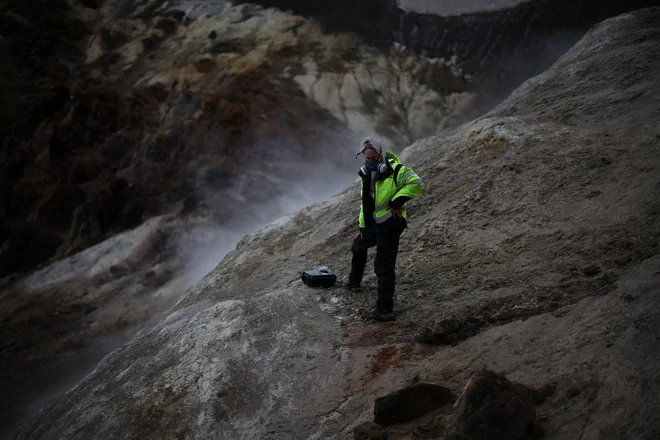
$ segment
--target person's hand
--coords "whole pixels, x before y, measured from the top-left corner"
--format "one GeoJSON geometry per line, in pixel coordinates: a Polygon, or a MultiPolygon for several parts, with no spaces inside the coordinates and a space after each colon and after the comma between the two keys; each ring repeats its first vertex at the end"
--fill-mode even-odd
{"type": "Polygon", "coordinates": [[[400,209],[390,208],[392,213],[395,218],[402,218],[402,211],[404,210],[400,209]]]}
{"type": "Polygon", "coordinates": [[[356,233],[355,238],[359,238],[362,239],[363,237],[363,232],[359,230],[359,231],[356,233]]]}

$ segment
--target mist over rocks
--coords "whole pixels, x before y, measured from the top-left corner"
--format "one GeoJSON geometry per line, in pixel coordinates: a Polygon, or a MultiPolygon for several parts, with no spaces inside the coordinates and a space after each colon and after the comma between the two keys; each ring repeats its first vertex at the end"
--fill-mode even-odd
{"type": "MultiPolygon", "coordinates": [[[[375,399],[405,387],[415,378],[444,385],[458,396],[469,378],[484,366],[529,389],[556,388],[536,409],[547,439],[654,438],[660,433],[659,352],[660,224],[660,164],[657,113],[660,106],[660,60],[656,55],[660,37],[660,8],[650,8],[608,19],[594,28],[547,71],[525,82],[494,110],[444,136],[419,140],[400,156],[425,179],[426,193],[410,205],[410,227],[403,236],[399,257],[396,324],[367,324],[358,320],[355,312],[372,306],[373,275],[365,279],[366,293],[347,294],[340,288],[313,291],[299,282],[300,270],[325,263],[343,277],[348,272],[350,240],[355,231],[359,190],[355,183],[326,202],[317,203],[245,237],[200,283],[188,290],[166,316],[108,357],[83,381],[40,411],[18,434],[17,439],[104,438],[353,438],[354,428],[372,422],[375,399]],[[417,330],[453,318],[457,321],[455,346],[438,346],[414,343],[417,330]],[[583,270],[597,263],[599,272],[583,270]]],[[[398,426],[396,434],[411,437],[456,422],[443,408],[398,426]]],[[[531,414],[530,396],[526,396],[524,412],[531,414]]]]}

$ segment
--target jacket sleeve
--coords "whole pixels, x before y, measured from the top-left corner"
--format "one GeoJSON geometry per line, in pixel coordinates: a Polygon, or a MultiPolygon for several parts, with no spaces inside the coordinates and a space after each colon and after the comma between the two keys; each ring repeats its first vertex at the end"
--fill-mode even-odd
{"type": "Polygon", "coordinates": [[[365,227],[364,213],[362,200],[363,192],[362,186],[361,184],[360,195],[360,203],[359,222],[359,228],[361,229],[365,229],[366,225],[365,227]]]}
{"type": "Polygon", "coordinates": [[[410,168],[403,166],[402,167],[397,175],[397,180],[396,184],[399,189],[394,195],[388,206],[399,210],[403,204],[409,200],[422,194],[424,187],[422,179],[410,168]]]}

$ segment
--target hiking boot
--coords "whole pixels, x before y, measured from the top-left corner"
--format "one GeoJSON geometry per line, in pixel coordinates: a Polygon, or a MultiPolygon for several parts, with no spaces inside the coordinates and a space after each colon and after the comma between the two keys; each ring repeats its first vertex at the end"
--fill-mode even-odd
{"type": "Polygon", "coordinates": [[[394,321],[395,317],[393,312],[384,312],[378,309],[379,308],[374,308],[373,310],[367,313],[361,314],[361,318],[365,319],[383,321],[394,321]]]}
{"type": "Polygon", "coordinates": [[[362,292],[363,289],[358,285],[350,283],[347,283],[345,287],[346,289],[347,290],[351,292],[362,292]]]}

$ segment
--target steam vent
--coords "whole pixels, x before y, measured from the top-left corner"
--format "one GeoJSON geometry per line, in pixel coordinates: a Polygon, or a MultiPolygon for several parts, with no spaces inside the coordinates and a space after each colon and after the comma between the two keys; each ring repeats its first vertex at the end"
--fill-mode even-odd
{"type": "Polygon", "coordinates": [[[397,440],[633,440],[660,440],[660,5],[653,1],[537,0],[181,0],[0,0],[0,440],[397,440]],[[323,287],[313,287],[303,273],[324,276],[323,287]]]}

